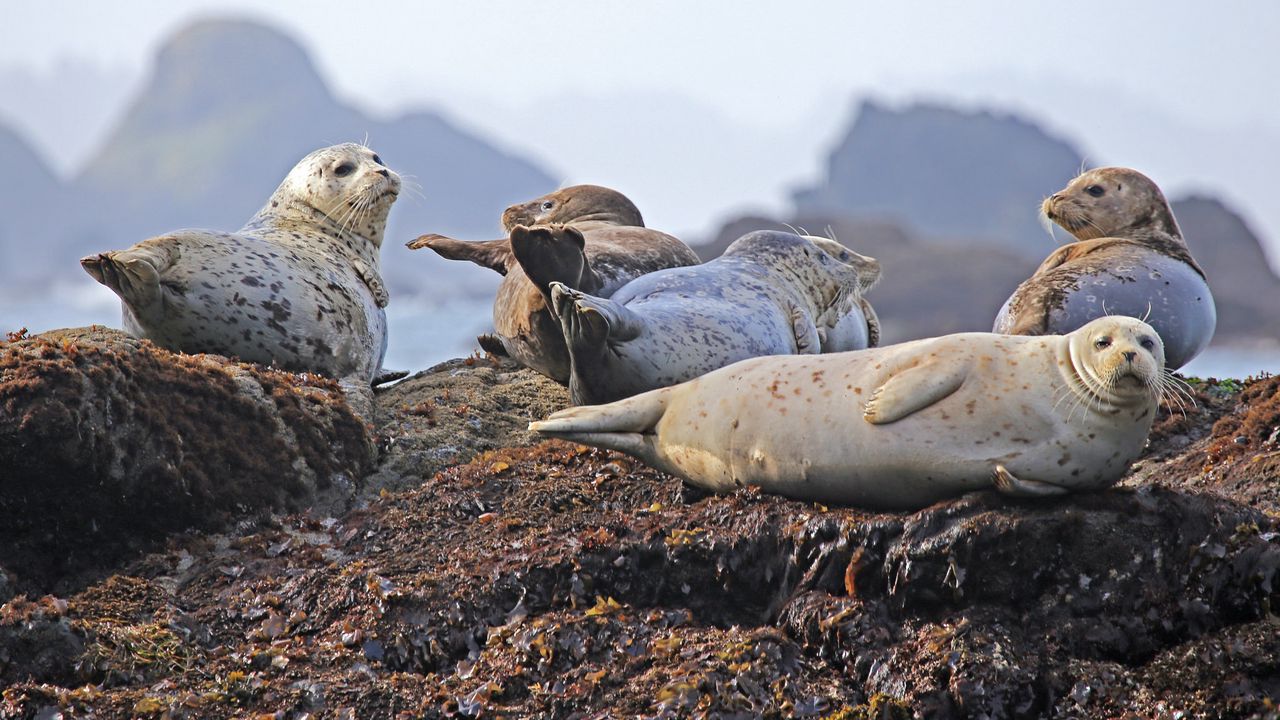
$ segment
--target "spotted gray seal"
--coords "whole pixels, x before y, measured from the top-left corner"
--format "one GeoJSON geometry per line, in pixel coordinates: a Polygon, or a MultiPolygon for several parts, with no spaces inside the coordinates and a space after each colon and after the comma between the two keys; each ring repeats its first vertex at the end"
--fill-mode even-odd
{"type": "Polygon", "coordinates": [[[218,353],[294,371],[311,371],[339,378],[361,378],[367,387],[378,373],[388,343],[385,310],[389,298],[380,276],[379,253],[388,213],[400,190],[400,180],[369,147],[347,143],[321,149],[307,155],[290,171],[263,208],[235,233],[186,228],[146,240],[128,249],[89,256],[80,261],[86,272],[121,297],[125,331],[174,351],[218,353]]]}
{"type": "MultiPolygon", "coordinates": [[[[601,298],[552,282],[552,310],[561,323],[571,360],[570,395],[577,405],[607,402],[688,380],[737,361],[763,355],[822,352],[825,334],[860,304],[861,295],[879,278],[879,263],[829,240],[775,231],[754,231],[738,239],[718,258],[698,266],[668,269],[645,275],[616,290],[611,298],[601,298]]],[[[844,327],[833,341],[840,347],[853,341],[844,327]]]]}
{"type": "Polygon", "coordinates": [[[467,260],[505,275],[496,295],[493,311],[494,336],[481,336],[480,343],[485,350],[507,356],[563,384],[568,382],[571,367],[560,328],[548,309],[551,282],[605,297],[634,278],[657,270],[698,264],[699,258],[687,245],[671,235],[645,227],[642,216],[634,204],[619,191],[595,185],[577,185],[507,208],[502,214],[502,224],[509,237],[487,241],[461,241],[435,234],[426,234],[408,243],[410,249],[429,248],[447,259],[467,260]],[[553,233],[531,232],[530,227],[554,225],[564,228],[553,233]]]}
{"type": "Polygon", "coordinates": [[[1037,496],[1108,487],[1120,479],[1145,444],[1166,380],[1161,340],[1152,327],[1130,317],[1103,317],[1070,334],[1029,337],[965,333],[852,352],[813,356],[775,356],[743,361],[691,381],[603,406],[569,408],[530,425],[531,431],[628,453],[710,492],[729,492],[746,485],[799,499],[883,508],[913,509],[973,490],[992,487],[1010,495],[1037,496]]]}
{"type": "Polygon", "coordinates": [[[1013,334],[1049,334],[1070,332],[1096,317],[1113,314],[1141,317],[1157,329],[1164,341],[1169,367],[1175,369],[1185,365],[1209,344],[1216,326],[1216,306],[1203,272],[1191,255],[1172,212],[1157,184],[1133,169],[1113,167],[1087,171],[1043,202],[1043,213],[1078,239],[1052,252],[1029,279],[1023,282],[1006,302],[995,320],[994,331],[1013,334]]]}

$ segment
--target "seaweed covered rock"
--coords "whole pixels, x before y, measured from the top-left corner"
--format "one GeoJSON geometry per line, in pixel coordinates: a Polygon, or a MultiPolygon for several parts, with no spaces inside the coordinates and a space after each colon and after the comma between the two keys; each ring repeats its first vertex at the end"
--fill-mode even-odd
{"type": "Polygon", "coordinates": [[[442,363],[401,382],[378,391],[375,419],[383,454],[378,471],[368,480],[370,489],[394,489],[413,487],[446,467],[467,462],[484,450],[533,444],[541,439],[526,430],[528,424],[570,404],[567,390],[544,376],[510,361],[474,356],[442,363]]]}
{"type": "Polygon", "coordinates": [[[375,456],[367,428],[350,410],[336,384],[320,377],[283,373],[214,356],[175,354],[114,330],[94,327],[56,331],[0,344],[0,546],[0,564],[16,574],[20,582],[48,588],[59,581],[74,582],[77,573],[99,571],[170,533],[190,528],[217,529],[243,517],[315,507],[330,512],[346,507],[375,456]]]}

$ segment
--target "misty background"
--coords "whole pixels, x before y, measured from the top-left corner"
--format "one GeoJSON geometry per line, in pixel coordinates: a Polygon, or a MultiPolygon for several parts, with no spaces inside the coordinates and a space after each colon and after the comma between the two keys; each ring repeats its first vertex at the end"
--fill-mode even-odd
{"type": "Polygon", "coordinates": [[[569,184],[589,182],[616,187],[637,202],[649,225],[678,235],[708,259],[743,232],[787,223],[826,233],[882,261],[885,279],[870,295],[891,342],[945,332],[988,329],[1001,302],[1056,244],[1036,219],[1038,203],[1086,166],[1128,165],[1160,183],[1216,295],[1220,321],[1214,347],[1185,370],[1190,374],[1237,375],[1280,370],[1280,202],[1280,98],[1274,90],[1280,6],[1239,3],[1147,2],[1069,7],[1009,2],[856,4],[720,2],[690,4],[593,2],[446,4],[288,2],[31,3],[7,7],[7,39],[0,50],[0,245],[0,331],[119,322],[118,299],[79,270],[77,258],[181,227],[237,228],[253,214],[296,161],[317,146],[362,139],[420,188],[396,202],[383,250],[383,270],[392,291],[390,367],[417,369],[473,350],[475,334],[485,331],[497,275],[402,247],[425,231],[477,239],[496,237],[502,208],[569,184]]]}

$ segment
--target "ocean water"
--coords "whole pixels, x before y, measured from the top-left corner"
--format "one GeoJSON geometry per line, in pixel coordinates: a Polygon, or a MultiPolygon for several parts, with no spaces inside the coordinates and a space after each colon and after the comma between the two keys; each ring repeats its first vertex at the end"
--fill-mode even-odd
{"type": "MultiPolygon", "coordinates": [[[[384,365],[388,368],[415,372],[452,358],[463,357],[477,350],[476,335],[491,331],[492,296],[441,292],[432,297],[396,297],[388,308],[390,342],[384,365]]],[[[86,282],[65,282],[53,284],[39,292],[0,294],[0,333],[26,328],[33,334],[56,328],[98,324],[120,327],[119,301],[110,291],[86,278],[86,282]]],[[[1185,376],[1243,379],[1265,373],[1280,374],[1280,338],[1274,345],[1212,346],[1179,371],[1185,376]]]]}

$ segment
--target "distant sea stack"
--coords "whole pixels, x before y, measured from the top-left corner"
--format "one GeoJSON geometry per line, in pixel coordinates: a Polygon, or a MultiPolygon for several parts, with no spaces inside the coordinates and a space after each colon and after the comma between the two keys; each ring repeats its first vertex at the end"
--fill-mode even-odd
{"type": "Polygon", "coordinates": [[[899,223],[926,237],[966,238],[985,244],[1003,246],[1019,254],[1039,258],[1055,247],[1036,218],[1041,200],[1081,171],[1082,156],[1069,142],[1051,136],[1035,124],[1014,115],[983,110],[970,112],[934,104],[913,104],[898,111],[873,101],[862,101],[853,124],[826,160],[826,176],[814,185],[794,192],[797,214],[829,214],[878,219],[899,223]]]}

